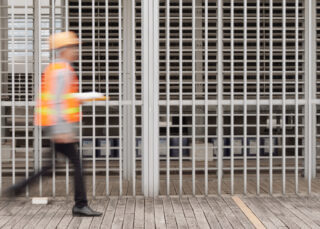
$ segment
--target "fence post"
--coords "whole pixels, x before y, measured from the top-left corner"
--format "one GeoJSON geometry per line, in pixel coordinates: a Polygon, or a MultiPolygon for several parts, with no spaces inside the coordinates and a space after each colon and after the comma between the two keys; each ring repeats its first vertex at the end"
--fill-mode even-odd
{"type": "MultiPolygon", "coordinates": [[[[34,31],[34,56],[33,54],[34,62],[34,73],[35,81],[34,79],[35,85],[35,97],[36,99],[40,88],[41,76],[41,57],[40,53],[41,47],[41,26],[40,17],[41,13],[40,4],[40,0],[33,0],[34,10],[34,27],[33,25],[34,31]]],[[[35,171],[39,171],[39,154],[40,140],[39,135],[40,137],[40,131],[41,131],[39,127],[35,126],[34,133],[34,167],[35,171]]]]}
{"type": "Polygon", "coordinates": [[[159,1],[155,0],[151,1],[147,0],[142,0],[142,100],[143,104],[142,117],[142,186],[143,192],[145,196],[157,196],[159,193],[159,121],[159,106],[158,108],[159,100],[159,1]]]}
{"type": "MultiPolygon", "coordinates": [[[[123,16],[124,23],[123,24],[124,33],[123,40],[123,53],[124,85],[123,95],[125,101],[130,101],[133,103],[134,99],[132,96],[133,90],[132,83],[135,79],[134,78],[135,74],[132,71],[134,63],[135,65],[134,59],[135,57],[134,48],[131,41],[135,39],[134,31],[132,31],[132,26],[133,28],[135,22],[132,18],[132,9],[135,5],[135,1],[131,0],[125,0],[123,4],[124,13],[123,16]]],[[[124,168],[124,179],[132,181],[133,162],[134,158],[135,151],[135,147],[132,150],[132,146],[135,146],[134,136],[134,124],[133,126],[135,115],[133,112],[133,106],[128,105],[124,105],[124,120],[123,124],[124,134],[124,141],[123,139],[124,147],[124,151],[123,157],[124,165],[123,170],[124,168]]]]}
{"type": "Polygon", "coordinates": [[[306,102],[305,109],[305,147],[304,151],[305,157],[304,172],[305,178],[308,178],[308,192],[311,193],[311,178],[314,178],[316,174],[316,152],[315,148],[316,130],[315,128],[316,124],[316,111],[314,101],[315,97],[316,67],[316,1],[311,0],[307,0],[305,3],[305,98],[306,102]]]}

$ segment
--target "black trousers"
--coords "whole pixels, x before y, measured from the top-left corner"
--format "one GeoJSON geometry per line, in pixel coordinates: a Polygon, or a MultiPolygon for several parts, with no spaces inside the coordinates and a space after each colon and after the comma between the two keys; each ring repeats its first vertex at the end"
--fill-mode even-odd
{"type": "MultiPolygon", "coordinates": [[[[74,166],[74,195],[75,205],[78,207],[82,207],[87,205],[86,193],[80,160],[79,153],[77,152],[75,143],[55,143],[54,146],[56,153],[60,153],[66,156],[71,162],[74,166]]],[[[27,179],[15,185],[14,188],[17,194],[22,192],[27,185],[30,185],[36,181],[39,177],[44,175],[48,175],[52,169],[52,162],[47,165],[42,167],[39,172],[32,175],[27,179]]]]}

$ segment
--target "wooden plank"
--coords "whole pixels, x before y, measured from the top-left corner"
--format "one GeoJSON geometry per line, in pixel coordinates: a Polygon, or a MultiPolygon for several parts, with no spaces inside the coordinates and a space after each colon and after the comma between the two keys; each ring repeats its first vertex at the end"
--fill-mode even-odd
{"type": "Polygon", "coordinates": [[[281,208],[283,208],[282,206],[276,205],[270,203],[274,198],[266,196],[267,197],[262,197],[258,199],[259,198],[252,197],[252,201],[254,201],[258,206],[262,205],[267,209],[274,214],[274,217],[270,217],[270,220],[278,227],[280,227],[280,225],[288,226],[292,228],[296,228],[299,226],[291,221],[287,215],[281,208]]]}
{"type": "Polygon", "coordinates": [[[135,213],[134,224],[134,228],[143,228],[144,226],[144,198],[140,197],[137,197],[136,200],[135,213]]]}
{"type": "Polygon", "coordinates": [[[129,187],[129,182],[124,180],[122,182],[123,185],[122,186],[123,191],[122,189],[122,195],[124,196],[128,195],[129,187]]]}
{"type": "Polygon", "coordinates": [[[171,201],[168,197],[165,197],[161,200],[163,201],[163,205],[165,217],[167,228],[177,228],[176,220],[174,216],[174,213],[171,201]]]}
{"type": "Polygon", "coordinates": [[[305,210],[310,216],[311,217],[317,220],[320,213],[319,202],[320,202],[318,198],[316,197],[310,196],[306,196],[304,197],[298,198],[294,198],[295,201],[292,203],[296,203],[296,207],[297,206],[301,209],[305,210]]]}
{"type": "Polygon", "coordinates": [[[18,212],[26,202],[24,201],[17,201],[11,200],[13,201],[5,201],[6,205],[0,211],[0,216],[12,216],[18,212]]]}
{"type": "Polygon", "coordinates": [[[84,221],[84,217],[73,217],[72,215],[72,218],[70,222],[71,223],[69,223],[67,228],[70,229],[75,229],[79,228],[79,227],[81,223],[83,219],[84,221]]]}
{"type": "Polygon", "coordinates": [[[250,209],[244,203],[238,196],[234,196],[233,199],[235,202],[248,218],[256,228],[259,228],[264,229],[265,227],[262,223],[250,209]]]}
{"type": "Polygon", "coordinates": [[[53,217],[57,212],[59,210],[60,206],[58,205],[53,204],[52,206],[46,213],[41,220],[40,220],[36,226],[36,228],[45,228],[53,217]]]}
{"type": "Polygon", "coordinates": [[[250,178],[252,177],[248,177],[247,182],[247,194],[251,194],[254,195],[257,193],[256,190],[257,192],[256,187],[256,181],[258,180],[254,179],[250,178]]]}
{"type": "Polygon", "coordinates": [[[195,217],[197,221],[198,226],[201,228],[210,228],[209,223],[208,223],[204,213],[196,198],[194,197],[190,197],[189,200],[190,203],[194,213],[195,217]]]}
{"type": "Polygon", "coordinates": [[[29,204],[25,204],[25,202],[17,201],[13,201],[16,203],[14,203],[8,207],[8,212],[7,210],[8,215],[3,217],[1,217],[1,225],[2,223],[1,227],[4,228],[11,228],[27,213],[27,209],[31,206],[30,202],[29,204]]]}
{"type": "MultiPolygon", "coordinates": [[[[299,219],[301,220],[310,227],[313,228],[319,227],[320,224],[314,221],[312,214],[313,211],[308,210],[303,204],[299,205],[299,201],[297,205],[296,200],[299,199],[303,199],[300,196],[299,198],[293,197],[288,198],[284,197],[281,197],[276,199],[281,202],[282,206],[283,205],[299,219]]],[[[317,216],[316,220],[318,218],[317,216]]]]}
{"type": "Polygon", "coordinates": [[[211,228],[221,228],[220,224],[216,216],[210,207],[205,197],[199,197],[201,198],[197,198],[198,203],[199,201],[200,206],[202,209],[204,213],[211,228]]]}
{"type": "Polygon", "coordinates": [[[57,227],[57,226],[65,215],[71,206],[70,206],[63,204],[59,203],[59,206],[61,206],[56,213],[49,222],[46,228],[47,229],[52,229],[57,227]]]}
{"type": "Polygon", "coordinates": [[[243,212],[235,203],[232,199],[232,198],[228,196],[229,197],[223,197],[223,199],[229,207],[234,213],[234,214],[238,219],[244,227],[244,228],[248,229],[252,228],[253,229],[255,228],[253,224],[251,223],[243,212]]]}
{"type": "Polygon", "coordinates": [[[122,228],[124,218],[126,203],[126,198],[121,198],[123,197],[119,198],[116,210],[114,220],[113,218],[112,228],[118,229],[116,228],[122,228]]]}
{"type": "MultiPolygon", "coordinates": [[[[251,200],[252,197],[241,197],[241,199],[248,207],[253,213],[253,214],[257,216],[257,217],[263,224],[266,228],[277,228],[280,226],[276,226],[273,221],[272,223],[269,218],[270,216],[270,215],[269,211],[262,206],[259,206],[256,202],[252,201],[251,200]]],[[[280,224],[283,226],[281,227],[285,227],[285,226],[280,220],[280,224]]]]}
{"type": "Polygon", "coordinates": [[[155,223],[156,228],[163,229],[161,228],[166,228],[165,218],[163,206],[163,202],[161,198],[155,198],[154,201],[155,223]]]}
{"type": "Polygon", "coordinates": [[[111,183],[113,184],[112,185],[110,191],[110,196],[119,196],[120,192],[120,185],[119,181],[115,181],[111,183]]]}
{"type": "Polygon", "coordinates": [[[222,209],[221,208],[215,201],[212,196],[207,198],[206,198],[206,199],[214,214],[218,220],[221,227],[223,228],[227,228],[231,229],[232,227],[230,223],[224,214],[222,209]]]}
{"type": "Polygon", "coordinates": [[[125,210],[124,220],[123,224],[123,228],[133,228],[134,220],[135,201],[135,199],[131,197],[129,198],[127,198],[127,200],[125,210]]]}
{"type": "Polygon", "coordinates": [[[99,199],[98,203],[97,204],[97,208],[96,210],[100,212],[103,212],[103,215],[100,217],[94,217],[90,226],[90,229],[95,229],[100,228],[101,224],[106,212],[106,209],[108,205],[109,199],[99,199]]]}
{"type": "Polygon", "coordinates": [[[273,197],[262,197],[264,198],[260,198],[260,201],[266,206],[285,224],[290,228],[305,228],[309,226],[305,224],[301,220],[297,218],[291,213],[289,209],[285,208],[280,202],[275,201],[275,198],[273,197]]]}
{"type": "Polygon", "coordinates": [[[154,206],[153,199],[151,198],[146,198],[145,201],[145,228],[155,228],[154,210],[154,206]]]}
{"type": "Polygon", "coordinates": [[[173,207],[174,213],[178,227],[181,228],[188,228],[187,222],[185,218],[183,210],[181,204],[180,200],[178,197],[174,197],[170,199],[173,207]]]}
{"type": "Polygon", "coordinates": [[[135,198],[131,197],[127,198],[127,199],[125,211],[126,214],[134,214],[135,212],[135,198]]]}
{"type": "Polygon", "coordinates": [[[187,197],[184,197],[180,198],[180,200],[184,214],[186,218],[195,218],[195,216],[191,205],[188,198],[187,197]]]}
{"type": "Polygon", "coordinates": [[[160,195],[167,195],[167,185],[166,180],[160,180],[160,192],[159,190],[160,195]]]}
{"type": "Polygon", "coordinates": [[[134,222],[134,214],[130,213],[125,213],[124,217],[123,228],[125,229],[129,229],[133,228],[134,222]]]}
{"type": "Polygon", "coordinates": [[[269,175],[265,174],[260,174],[260,194],[269,194],[269,175]]]}
{"type": "Polygon", "coordinates": [[[58,229],[63,229],[67,228],[73,217],[72,214],[72,210],[73,202],[70,202],[66,204],[67,206],[67,212],[66,210],[65,214],[57,226],[58,229]]]}
{"type": "MultiPolygon", "coordinates": [[[[200,182],[196,180],[195,183],[195,191],[197,195],[205,195],[204,184],[204,182],[202,181],[200,182]]],[[[191,181],[191,178],[190,179],[191,181]]]]}
{"type": "Polygon", "coordinates": [[[0,201],[0,216],[5,215],[7,215],[7,209],[10,203],[12,203],[12,201],[4,200],[2,201],[0,201]]]}
{"type": "Polygon", "coordinates": [[[181,198],[180,201],[181,202],[184,214],[189,228],[197,228],[198,226],[197,221],[194,214],[193,210],[188,199],[188,198],[183,197],[185,198],[181,198]]]}
{"type": "Polygon", "coordinates": [[[52,208],[53,205],[49,204],[50,205],[46,205],[41,208],[34,216],[30,217],[28,224],[23,228],[27,229],[34,229],[39,222],[46,214],[50,208],[52,208]]]}
{"type": "Polygon", "coordinates": [[[170,195],[177,195],[177,194],[174,183],[173,178],[172,180],[173,176],[172,178],[170,176],[170,195]]]}
{"type": "Polygon", "coordinates": [[[1,227],[7,223],[14,215],[17,212],[21,210],[21,205],[19,209],[19,205],[20,205],[18,201],[3,201],[1,205],[0,216],[0,227],[1,227]],[[14,206],[18,206],[18,208],[14,208],[14,206]]]}
{"type": "Polygon", "coordinates": [[[226,217],[232,226],[238,228],[243,228],[243,226],[236,216],[235,216],[233,212],[230,208],[221,197],[213,197],[213,198],[218,205],[219,205],[223,212],[223,213],[226,217]]]}
{"type": "Polygon", "coordinates": [[[30,219],[33,215],[37,214],[40,209],[44,206],[42,205],[31,205],[31,207],[29,204],[25,205],[29,208],[27,211],[27,213],[21,218],[17,224],[16,224],[11,228],[22,228],[27,224],[29,223],[30,219]]]}
{"type": "Polygon", "coordinates": [[[184,178],[183,183],[183,188],[182,186],[183,192],[183,194],[186,195],[192,195],[192,182],[187,179],[184,178]]]}
{"type": "Polygon", "coordinates": [[[116,209],[118,202],[118,198],[113,197],[109,200],[108,204],[104,217],[101,224],[101,228],[111,228],[113,221],[116,209]]]}
{"type": "Polygon", "coordinates": [[[96,189],[96,196],[101,197],[99,196],[104,196],[105,194],[105,184],[104,179],[97,178],[96,189]]]}
{"type": "Polygon", "coordinates": [[[208,183],[208,194],[211,195],[217,195],[217,182],[216,175],[212,176],[214,175],[209,175],[209,178],[207,178],[211,181],[209,182],[208,183]]]}
{"type": "Polygon", "coordinates": [[[173,194],[170,195],[180,195],[179,190],[180,192],[179,181],[180,180],[174,179],[176,180],[172,180],[171,188],[173,192],[174,190],[173,194]]]}

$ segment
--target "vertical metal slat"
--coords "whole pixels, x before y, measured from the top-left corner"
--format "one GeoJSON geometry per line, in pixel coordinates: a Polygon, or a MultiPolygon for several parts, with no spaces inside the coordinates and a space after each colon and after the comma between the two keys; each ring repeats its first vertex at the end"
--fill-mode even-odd
{"type": "MultiPolygon", "coordinates": [[[[25,132],[26,144],[26,151],[25,162],[26,170],[25,174],[27,180],[29,176],[29,132],[28,134],[29,128],[29,114],[28,109],[29,105],[28,101],[29,99],[28,80],[28,2],[25,0],[25,45],[26,43],[25,50],[25,98],[25,126],[26,134],[25,132]]],[[[29,194],[29,189],[27,186],[26,191],[26,195],[28,198],[29,194]]]]}
{"type": "MultiPolygon", "coordinates": [[[[106,108],[106,155],[106,195],[110,195],[109,172],[110,167],[109,162],[109,153],[110,149],[109,148],[109,102],[106,100],[105,104],[106,108]]],[[[105,49],[106,55],[106,81],[106,90],[108,90],[109,78],[109,19],[109,5],[107,0],[105,3],[106,4],[105,7],[105,16],[106,24],[105,22],[106,29],[105,27],[106,35],[105,33],[106,39],[106,51],[105,49]]]]}
{"type": "Polygon", "coordinates": [[[257,0],[257,56],[256,54],[257,60],[256,59],[257,65],[256,67],[257,71],[257,104],[256,109],[257,115],[256,140],[256,141],[257,153],[256,151],[257,159],[256,163],[257,169],[257,178],[256,191],[258,196],[260,193],[260,0],[257,0]]]}
{"type": "Polygon", "coordinates": [[[247,73],[247,0],[244,0],[244,107],[243,105],[244,113],[244,138],[243,136],[244,142],[243,152],[244,158],[244,194],[248,193],[247,192],[247,76],[248,78],[247,73]]]}
{"type": "Polygon", "coordinates": [[[299,0],[295,0],[295,193],[298,194],[299,190],[299,177],[298,179],[299,173],[299,146],[298,142],[299,138],[299,129],[298,131],[299,125],[299,104],[298,106],[299,100],[299,49],[299,0]]]}
{"type": "MultiPolygon", "coordinates": [[[[196,111],[195,104],[195,92],[196,94],[195,87],[195,81],[196,77],[195,68],[195,57],[196,59],[195,52],[195,32],[196,34],[195,27],[196,27],[195,22],[195,0],[192,0],[192,194],[195,195],[195,146],[196,148],[195,141],[195,132],[196,134],[195,128],[196,114],[195,109],[196,111]]],[[[205,193],[207,196],[207,189],[205,185],[205,193]]],[[[205,178],[207,175],[207,171],[205,168],[205,178]]],[[[207,184],[206,179],[205,180],[205,184],[207,184]]],[[[180,88],[180,91],[182,91],[182,88],[180,88]]],[[[205,150],[206,150],[207,153],[207,147],[205,150]]],[[[181,77],[181,81],[182,83],[182,79],[181,77]]],[[[180,99],[183,100],[183,98],[180,99]]]]}
{"type": "Polygon", "coordinates": [[[170,44],[170,0],[166,0],[166,103],[167,101],[166,108],[166,137],[166,147],[167,153],[166,162],[166,166],[167,172],[166,170],[167,191],[167,195],[171,194],[170,193],[170,50],[169,52],[170,44]]]}
{"type": "Polygon", "coordinates": [[[12,49],[11,54],[12,52],[11,62],[12,66],[11,67],[11,79],[12,95],[11,93],[12,98],[12,102],[11,107],[12,111],[12,183],[15,184],[15,67],[14,69],[15,63],[15,30],[14,32],[15,24],[14,8],[14,4],[12,1],[11,10],[11,26],[12,26],[11,30],[12,34],[11,35],[12,49]]]}
{"type": "Polygon", "coordinates": [[[218,91],[217,89],[218,95],[218,119],[217,121],[218,129],[217,133],[218,137],[218,194],[221,195],[221,187],[223,168],[223,162],[222,158],[223,154],[223,134],[222,121],[223,123],[222,115],[222,111],[223,107],[222,104],[223,96],[222,92],[223,74],[222,76],[223,69],[223,65],[222,61],[223,55],[222,56],[223,41],[222,43],[223,35],[222,37],[223,29],[222,30],[223,26],[222,20],[223,20],[222,10],[223,6],[222,4],[222,0],[218,0],[218,75],[217,79],[218,85],[218,91]]]}
{"type": "Polygon", "coordinates": [[[208,0],[205,0],[205,179],[205,195],[208,195],[208,0]]]}
{"type": "Polygon", "coordinates": [[[269,92],[270,90],[269,97],[269,194],[273,194],[273,141],[273,121],[272,117],[273,111],[273,39],[273,0],[270,0],[269,11],[269,27],[270,25],[269,32],[270,35],[269,40],[269,63],[270,68],[269,71],[269,92]]]}
{"type": "MultiPolygon", "coordinates": [[[[36,1],[37,5],[38,15],[38,20],[37,24],[39,25],[40,30],[38,33],[38,47],[36,47],[36,50],[39,50],[37,58],[39,66],[35,66],[38,68],[38,86],[39,84],[38,93],[38,98],[41,98],[42,91],[41,90],[42,83],[41,78],[41,66],[42,62],[41,60],[42,52],[41,33],[41,1],[40,0],[36,1]]],[[[38,149],[38,160],[39,166],[37,169],[41,168],[42,166],[42,127],[40,126],[37,127],[38,131],[38,136],[34,136],[39,138],[38,139],[39,144],[37,145],[38,149]]],[[[39,183],[39,195],[42,196],[42,176],[40,176],[39,183]]],[[[41,103],[39,106],[39,111],[41,114],[41,103]]],[[[40,117],[40,124],[41,122],[41,115],[40,117]]]]}
{"type": "MultiPolygon", "coordinates": [[[[79,3],[78,8],[79,6],[79,15],[78,19],[79,29],[79,61],[78,59],[79,67],[79,91],[81,94],[82,90],[82,0],[81,0],[77,3],[79,3]]],[[[82,131],[83,125],[82,117],[80,120],[79,127],[79,148],[80,162],[82,167],[83,165],[83,160],[82,162],[83,156],[83,152],[82,147],[83,141],[82,137],[83,133],[82,131]]],[[[83,107],[80,103],[80,113],[82,116],[83,108],[83,107]]]]}
{"type": "Polygon", "coordinates": [[[133,192],[133,196],[136,196],[136,153],[135,149],[136,139],[136,99],[135,95],[136,89],[136,66],[135,68],[136,60],[136,54],[135,56],[136,49],[135,44],[136,46],[136,38],[135,29],[136,31],[135,22],[135,12],[136,2],[137,1],[133,0],[132,9],[131,7],[132,13],[132,21],[134,22],[132,26],[132,33],[133,37],[132,41],[133,57],[132,62],[133,60],[132,69],[132,112],[133,118],[132,116],[133,124],[133,137],[132,135],[133,140],[132,143],[133,155],[132,178],[133,182],[132,186],[133,192]]]}
{"type": "MultiPolygon", "coordinates": [[[[94,100],[92,104],[93,111],[93,115],[92,119],[93,121],[92,134],[93,132],[92,141],[93,148],[92,167],[93,172],[92,181],[92,194],[94,198],[96,194],[96,154],[95,156],[96,149],[95,145],[96,135],[95,129],[96,121],[95,123],[96,113],[96,103],[94,100]]],[[[95,90],[95,61],[96,63],[95,58],[95,1],[92,1],[92,71],[93,77],[92,86],[94,92],[95,90]]]]}
{"type": "Polygon", "coordinates": [[[123,151],[122,142],[122,132],[123,134],[122,127],[122,117],[123,113],[122,104],[122,93],[123,89],[122,84],[122,38],[122,5],[120,0],[119,2],[119,16],[118,20],[119,30],[119,188],[120,190],[119,195],[122,196],[123,189],[122,186],[122,168],[123,170],[122,161],[122,155],[123,151]]]}
{"type": "Polygon", "coordinates": [[[182,42],[182,26],[183,21],[182,14],[182,0],[179,0],[179,195],[182,195],[182,191],[183,173],[183,169],[182,162],[183,164],[182,157],[182,127],[183,123],[182,121],[183,105],[182,100],[183,102],[182,86],[183,88],[182,79],[183,75],[182,52],[182,47],[183,49],[182,42]]]}
{"type": "Polygon", "coordinates": [[[286,0],[283,0],[282,5],[282,101],[282,152],[282,193],[285,194],[286,192],[286,0]]]}
{"type": "Polygon", "coordinates": [[[234,18],[234,0],[231,0],[231,106],[230,110],[231,116],[231,161],[231,175],[230,173],[231,179],[231,195],[235,194],[234,193],[234,143],[233,145],[234,139],[234,23],[235,25],[234,18]]]}

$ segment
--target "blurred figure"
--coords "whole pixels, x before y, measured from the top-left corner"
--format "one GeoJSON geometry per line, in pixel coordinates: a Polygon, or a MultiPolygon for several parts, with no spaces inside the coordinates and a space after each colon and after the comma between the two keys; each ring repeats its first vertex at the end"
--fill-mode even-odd
{"type": "MultiPolygon", "coordinates": [[[[75,33],[69,31],[51,35],[49,39],[50,49],[56,52],[57,59],[52,62],[45,70],[42,77],[41,96],[38,100],[35,111],[35,125],[43,126],[45,131],[50,135],[56,152],[65,155],[71,161],[74,166],[74,198],[75,204],[72,210],[73,215],[86,216],[101,216],[102,213],[94,211],[88,206],[79,153],[76,149],[76,139],[77,125],[80,120],[80,103],[79,99],[75,98],[74,93],[78,93],[78,78],[70,63],[78,59],[78,46],[79,42],[75,33]]],[[[47,166],[43,167],[39,172],[33,175],[28,179],[21,182],[11,187],[7,191],[7,195],[15,196],[23,192],[26,186],[36,181],[37,178],[50,172],[52,166],[52,162],[47,166]]]]}

